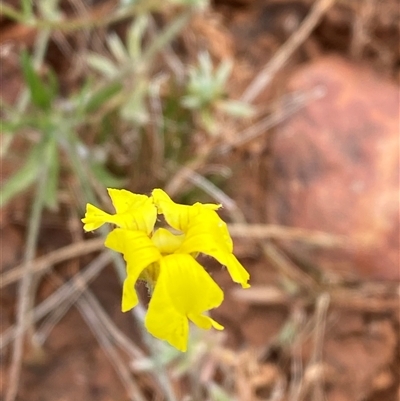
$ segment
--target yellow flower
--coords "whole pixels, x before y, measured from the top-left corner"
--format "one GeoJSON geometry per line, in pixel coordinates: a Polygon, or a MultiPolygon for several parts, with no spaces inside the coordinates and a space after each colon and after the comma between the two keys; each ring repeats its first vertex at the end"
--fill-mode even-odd
{"type": "Polygon", "coordinates": [[[179,350],[186,351],[187,347],[189,323],[188,319],[201,328],[206,329],[215,328],[221,331],[224,327],[203,313],[218,306],[223,302],[223,293],[221,289],[196,260],[192,256],[183,254],[172,254],[162,258],[160,262],[160,273],[149,306],[145,321],[145,326],[149,332],[159,339],[165,340],[179,350]]]}
{"type": "Polygon", "coordinates": [[[127,276],[123,284],[122,311],[128,311],[137,305],[138,297],[134,287],[138,279],[145,279],[149,284],[152,292],[148,310],[145,320],[145,325],[148,331],[157,338],[167,341],[182,352],[187,349],[189,321],[204,329],[214,328],[220,330],[224,329],[219,323],[207,316],[206,312],[221,305],[224,296],[221,289],[204,269],[196,260],[197,255],[201,253],[211,256],[227,268],[233,280],[244,287],[248,287],[249,274],[233,254],[233,244],[226,225],[216,212],[220,205],[196,203],[192,206],[176,204],[162,189],[155,189],[150,197],[139,195],[123,190],[108,189],[116,212],[113,216],[88,203],[86,214],[83,220],[85,231],[94,230],[107,222],[118,225],[107,237],[104,245],[122,254],[127,264],[127,276]],[[164,227],[154,230],[157,214],[163,214],[166,222],[177,232],[173,233],[164,227]]]}
{"type": "Polygon", "coordinates": [[[185,234],[185,240],[177,252],[182,253],[202,253],[215,258],[218,262],[227,267],[229,273],[233,281],[241,284],[244,289],[250,287],[248,281],[250,277],[248,273],[232,253],[233,249],[233,243],[226,224],[218,215],[215,211],[220,205],[197,203],[191,206],[177,204],[171,200],[167,194],[160,189],[155,189],[152,193],[153,200],[159,212],[163,213],[166,221],[171,227],[181,231],[185,234]]]}
{"type": "Polygon", "coordinates": [[[161,259],[161,253],[152,241],[144,232],[127,230],[125,229],[117,228],[108,234],[105,243],[107,247],[115,251],[122,253],[127,264],[127,276],[123,284],[122,307],[122,311],[125,312],[130,310],[138,304],[138,298],[135,289],[136,282],[144,270],[161,259]]]}
{"type": "Polygon", "coordinates": [[[117,228],[107,236],[105,246],[122,253],[127,264],[127,276],[123,286],[122,311],[128,311],[138,304],[138,298],[134,288],[137,280],[146,270],[150,268],[154,287],[145,322],[146,329],[156,337],[167,341],[181,351],[185,351],[187,347],[189,320],[205,330],[213,327],[220,330],[224,327],[203,313],[220,305],[223,299],[223,292],[203,268],[190,254],[178,254],[180,244],[184,242],[183,235],[176,236],[167,230],[162,228],[158,229],[152,239],[148,238],[145,233],[117,228]],[[156,270],[154,264],[159,265],[156,270]]]}
{"type": "Polygon", "coordinates": [[[112,223],[122,228],[133,230],[138,230],[150,234],[154,227],[157,216],[157,210],[149,196],[136,194],[126,190],[108,189],[108,193],[111,199],[116,212],[115,214],[109,214],[90,204],[87,204],[85,218],[82,219],[84,231],[92,231],[97,229],[105,223],[112,223]]]}

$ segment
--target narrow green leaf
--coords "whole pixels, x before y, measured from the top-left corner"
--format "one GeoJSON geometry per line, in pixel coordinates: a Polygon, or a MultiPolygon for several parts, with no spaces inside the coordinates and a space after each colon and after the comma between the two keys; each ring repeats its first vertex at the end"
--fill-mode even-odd
{"type": "Polygon", "coordinates": [[[41,79],[36,72],[34,68],[33,63],[28,53],[24,50],[21,55],[21,61],[23,73],[26,83],[28,86],[31,95],[32,101],[35,105],[43,110],[48,110],[51,104],[54,94],[52,90],[43,83],[41,79]]]}
{"type": "Polygon", "coordinates": [[[249,104],[244,102],[233,100],[228,100],[219,103],[218,108],[226,113],[235,117],[250,117],[254,115],[255,111],[253,107],[249,104]]]}
{"type": "Polygon", "coordinates": [[[149,23],[149,18],[147,14],[142,14],[137,17],[128,30],[127,35],[127,50],[130,56],[134,60],[139,60],[142,50],[142,40],[149,23]]]}
{"type": "Polygon", "coordinates": [[[55,139],[51,138],[47,144],[45,158],[48,164],[48,173],[46,185],[45,205],[52,210],[57,210],[58,204],[57,196],[59,177],[60,164],[59,163],[57,143],[55,139]]]}
{"type": "Polygon", "coordinates": [[[118,73],[118,69],[111,60],[110,60],[103,56],[94,53],[90,53],[87,57],[87,61],[90,67],[92,68],[101,74],[108,78],[112,78],[118,73]]]}
{"type": "Polygon", "coordinates": [[[215,85],[219,88],[223,89],[228,79],[231,74],[233,66],[233,64],[232,60],[224,60],[219,66],[215,74],[215,85]]]}
{"type": "Polygon", "coordinates": [[[98,110],[101,106],[115,95],[122,90],[122,84],[117,82],[102,88],[93,94],[88,101],[85,108],[86,112],[90,113],[98,110]]]}
{"type": "Polygon", "coordinates": [[[118,62],[122,64],[128,61],[129,59],[129,54],[128,54],[123,42],[122,41],[119,36],[115,33],[111,33],[108,37],[107,39],[107,43],[110,50],[112,54],[118,62]]]}
{"type": "Polygon", "coordinates": [[[231,395],[227,393],[224,389],[215,383],[210,383],[210,385],[208,386],[212,401],[234,401],[234,400],[231,395]]]}
{"type": "Polygon", "coordinates": [[[23,13],[25,17],[27,20],[31,18],[32,18],[33,12],[33,4],[32,0],[21,0],[21,4],[23,13]]]}
{"type": "Polygon", "coordinates": [[[122,187],[126,181],[125,179],[120,179],[122,178],[117,177],[105,168],[102,164],[98,163],[93,163],[92,165],[91,163],[91,168],[92,172],[99,182],[106,187],[110,187],[117,188],[122,187]]]}
{"type": "Polygon", "coordinates": [[[7,203],[15,196],[19,193],[23,191],[27,188],[36,180],[43,162],[42,153],[43,155],[43,145],[44,144],[40,143],[32,149],[26,162],[12,177],[5,182],[0,191],[0,207],[2,207],[7,203]]]}

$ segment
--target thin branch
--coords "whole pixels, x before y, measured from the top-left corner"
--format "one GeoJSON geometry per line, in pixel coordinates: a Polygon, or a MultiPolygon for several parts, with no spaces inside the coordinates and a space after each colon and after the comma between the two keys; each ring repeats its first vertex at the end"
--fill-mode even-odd
{"type": "Polygon", "coordinates": [[[96,313],[94,313],[88,301],[88,297],[85,292],[83,296],[77,304],[77,306],[89,327],[91,328],[92,332],[98,341],[101,347],[114,367],[120,379],[124,385],[128,393],[128,395],[131,401],[146,401],[144,396],[139,387],[133,379],[128,367],[124,360],[121,357],[113,345],[96,313]]]}
{"type": "MultiPolygon", "coordinates": [[[[37,306],[36,306],[32,312],[32,320],[35,322],[47,315],[51,311],[55,309],[59,304],[65,301],[70,302],[72,305],[87,287],[76,283],[89,282],[95,278],[107,264],[112,261],[112,255],[110,251],[105,251],[91,262],[82,272],[75,275],[71,280],[66,283],[37,306]]],[[[0,337],[0,350],[7,346],[15,337],[17,328],[16,326],[12,326],[5,331],[0,337]]],[[[26,322],[24,322],[22,329],[26,331],[26,322]]]]}
{"type": "MultiPolygon", "coordinates": [[[[99,251],[104,248],[104,238],[97,238],[79,242],[61,248],[49,253],[42,257],[36,259],[32,264],[32,270],[33,274],[45,273],[45,271],[62,262],[73,258],[78,257],[94,252],[99,251]]],[[[22,278],[24,274],[24,264],[21,264],[11,270],[0,275],[0,289],[22,278]]]]}
{"type": "Polygon", "coordinates": [[[12,352],[9,376],[9,383],[5,399],[7,401],[14,401],[17,395],[20,375],[22,365],[24,338],[25,328],[32,323],[32,317],[30,309],[31,304],[33,275],[32,262],[35,256],[38,237],[39,233],[41,218],[45,200],[45,188],[47,181],[47,165],[44,165],[41,172],[35,198],[33,203],[29,225],[24,261],[23,276],[20,282],[18,293],[17,319],[14,342],[12,352]]]}
{"type": "Polygon", "coordinates": [[[288,279],[294,284],[299,285],[304,289],[305,289],[309,292],[313,293],[317,292],[319,288],[319,284],[309,275],[300,270],[280,249],[270,242],[266,243],[262,243],[260,240],[260,245],[265,256],[272,266],[276,268],[278,272],[288,279]]]}
{"type": "Polygon", "coordinates": [[[293,115],[313,101],[319,99],[325,95],[325,90],[320,85],[316,85],[315,87],[307,91],[296,92],[289,95],[287,99],[283,99],[282,104],[277,111],[267,116],[253,125],[240,132],[235,135],[235,139],[230,143],[223,144],[217,147],[212,151],[212,155],[223,155],[238,147],[243,145],[251,141],[284,121],[289,117],[293,115]]]}
{"type": "Polygon", "coordinates": [[[250,103],[268,86],[276,74],[287,61],[294,52],[309,36],[313,30],[320,21],[322,17],[334,3],[336,0],[319,0],[314,5],[310,12],[301,24],[300,26],[279,49],[273,57],[258,75],[254,79],[247,88],[241,98],[242,101],[250,103]]]}
{"type": "Polygon", "coordinates": [[[323,377],[322,360],[323,346],[325,334],[326,322],[326,318],[328,310],[330,303],[330,295],[326,292],[320,295],[317,299],[316,304],[315,318],[314,345],[312,355],[310,361],[310,367],[315,368],[320,370],[322,374],[317,375],[315,382],[313,384],[313,393],[312,400],[317,401],[324,399],[323,387],[322,386],[323,377]]]}
{"type": "Polygon", "coordinates": [[[190,181],[190,175],[200,169],[210,159],[224,155],[236,148],[254,139],[268,130],[277,125],[302,108],[311,101],[318,99],[324,95],[324,90],[319,86],[316,87],[306,92],[291,94],[290,98],[282,105],[281,110],[269,115],[250,127],[237,134],[234,142],[222,144],[216,147],[211,147],[205,152],[201,154],[178,170],[165,186],[165,190],[172,196],[176,195],[181,189],[186,181],[190,181]]]}
{"type": "Polygon", "coordinates": [[[267,239],[294,240],[322,247],[350,247],[352,244],[348,237],[336,235],[319,231],[287,226],[268,224],[228,224],[229,231],[232,237],[237,237],[251,239],[267,239]]]}

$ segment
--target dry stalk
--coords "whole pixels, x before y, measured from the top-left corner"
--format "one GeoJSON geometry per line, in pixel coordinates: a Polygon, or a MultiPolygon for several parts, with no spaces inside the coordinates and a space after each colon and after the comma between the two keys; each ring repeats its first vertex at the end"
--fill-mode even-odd
{"type": "Polygon", "coordinates": [[[305,273],[298,268],[280,249],[270,242],[263,242],[259,241],[261,247],[265,257],[270,262],[272,266],[276,268],[278,272],[288,279],[294,283],[298,284],[304,289],[311,293],[318,293],[319,285],[311,276],[305,273]]]}
{"type": "Polygon", "coordinates": [[[305,376],[307,376],[307,369],[318,369],[319,371],[315,377],[315,381],[311,383],[312,387],[312,400],[317,401],[324,399],[323,380],[324,382],[322,363],[323,344],[325,335],[326,321],[327,314],[330,303],[330,295],[326,292],[318,296],[316,303],[315,318],[314,341],[314,345],[310,362],[309,367],[306,368],[305,376]]]}
{"type": "Polygon", "coordinates": [[[269,115],[253,125],[238,133],[235,140],[231,143],[225,143],[218,146],[210,146],[206,151],[184,166],[180,167],[173,177],[169,181],[165,186],[165,190],[170,196],[174,196],[180,192],[186,182],[193,181],[193,174],[200,170],[210,159],[227,154],[234,149],[247,143],[285,120],[299,110],[311,102],[324,96],[324,92],[322,88],[318,86],[306,92],[291,94],[289,98],[284,101],[282,106],[279,111],[269,115]]]}
{"type": "MultiPolygon", "coordinates": [[[[77,284],[73,281],[73,285],[77,291],[78,297],[71,297],[67,299],[45,319],[36,333],[37,338],[40,344],[44,343],[51,331],[59,321],[68,311],[75,301],[80,302],[80,298],[79,297],[82,292],[82,288],[84,288],[87,297],[87,301],[95,314],[104,327],[107,334],[111,339],[113,343],[117,344],[132,358],[144,358],[145,356],[142,350],[130,341],[128,337],[114,324],[97,299],[88,287],[86,282],[81,284],[85,287],[77,288],[77,284]]],[[[57,285],[62,285],[62,279],[54,273],[51,278],[57,285]]]]}
{"type": "Polygon", "coordinates": [[[229,225],[229,233],[234,237],[239,237],[262,240],[263,239],[269,239],[294,240],[303,242],[322,247],[334,247],[338,246],[343,247],[348,247],[350,244],[348,237],[335,235],[324,232],[293,227],[288,227],[279,225],[267,224],[233,224],[229,225]]]}
{"type": "MultiPolygon", "coordinates": [[[[82,272],[77,274],[69,281],[33,309],[32,314],[32,318],[33,322],[36,322],[45,316],[50,312],[55,309],[58,305],[66,300],[73,303],[81,294],[85,287],[74,285],[78,278],[80,283],[84,282],[87,283],[94,279],[101,271],[112,259],[112,257],[109,251],[105,251],[88,265],[82,272]]],[[[15,337],[16,333],[16,326],[12,326],[3,333],[0,338],[0,350],[7,346],[15,337]]],[[[24,332],[27,325],[25,321],[22,328],[24,332]]]]}
{"type": "Polygon", "coordinates": [[[294,52],[309,36],[313,30],[320,21],[323,16],[335,2],[335,0],[320,0],[315,3],[307,17],[304,20],[299,27],[279,49],[274,56],[257,76],[253,80],[247,88],[241,98],[241,100],[250,103],[254,100],[265,87],[270,84],[275,75],[283,66],[294,52]]]}
{"type": "Polygon", "coordinates": [[[298,401],[304,399],[307,394],[310,394],[311,400],[314,401],[320,401],[325,399],[323,387],[324,377],[324,369],[322,361],[322,354],[325,331],[326,323],[326,317],[330,302],[330,295],[326,292],[319,295],[317,299],[313,321],[314,321],[313,336],[313,346],[311,358],[304,372],[302,384],[297,395],[297,397],[290,401],[298,401]]]}
{"type": "MultiPolygon", "coordinates": [[[[36,195],[33,202],[29,224],[22,271],[23,275],[19,283],[18,290],[18,299],[16,317],[15,335],[13,339],[13,343],[9,373],[9,377],[7,391],[5,397],[5,401],[13,401],[17,398],[23,356],[25,332],[28,327],[32,333],[34,331],[32,313],[36,288],[33,273],[33,260],[36,255],[36,248],[39,235],[40,223],[45,201],[45,189],[48,173],[47,165],[45,163],[40,172],[40,176],[36,191],[36,195]]],[[[33,342],[33,338],[28,338],[34,347],[38,348],[33,342]]]]}
{"type": "MultiPolygon", "coordinates": [[[[306,333],[307,327],[304,327],[302,331],[292,343],[290,352],[291,358],[291,379],[288,397],[289,401],[294,401],[298,400],[301,392],[303,375],[302,348],[303,340],[306,333]]],[[[303,326],[306,320],[306,314],[303,306],[299,303],[295,303],[292,308],[291,315],[291,320],[295,328],[298,329],[303,326]]]]}
{"type": "Polygon", "coordinates": [[[278,110],[259,121],[253,125],[247,128],[235,135],[235,139],[230,143],[223,144],[216,148],[212,153],[212,156],[223,155],[234,149],[247,143],[259,136],[265,133],[270,129],[276,126],[306,106],[311,102],[324,96],[326,91],[320,86],[316,86],[308,91],[292,93],[284,98],[278,110]]]}
{"type": "Polygon", "coordinates": [[[81,313],[82,316],[92,331],[98,342],[114,367],[126,389],[130,400],[133,401],[147,401],[139,387],[134,380],[131,374],[127,363],[121,357],[115,348],[98,316],[93,311],[87,294],[83,293],[77,304],[77,307],[81,313]]]}
{"type": "MultiPolygon", "coordinates": [[[[360,312],[377,313],[377,312],[388,313],[400,312],[399,292],[388,290],[385,293],[373,293],[364,291],[363,287],[354,289],[342,288],[335,286],[323,288],[330,297],[330,303],[332,307],[360,312]]],[[[245,291],[237,290],[232,291],[233,296],[243,302],[254,305],[281,306],[285,306],[289,307],[296,299],[290,296],[284,291],[274,286],[260,285],[255,285],[245,291]]],[[[304,300],[303,304],[311,301],[304,300]]]]}
{"type": "MultiPolygon", "coordinates": [[[[132,378],[126,363],[122,359],[112,345],[116,343],[133,358],[144,358],[143,352],[137,347],[115,326],[93,294],[88,290],[87,286],[89,280],[94,278],[100,271],[103,266],[108,263],[110,256],[105,253],[106,258],[99,257],[97,261],[101,262],[105,259],[106,264],[100,263],[91,264],[93,268],[91,272],[88,267],[83,273],[76,274],[70,282],[65,283],[51,296],[46,299],[48,308],[41,308],[42,304],[34,311],[43,313],[34,313],[34,321],[38,320],[45,312],[53,312],[47,320],[43,323],[40,331],[36,333],[36,337],[41,344],[53,328],[75,302],[83,317],[95,335],[99,342],[126,388],[131,400],[146,401],[140,389],[132,378]]],[[[62,283],[61,278],[54,274],[52,278],[58,284],[62,283]]],[[[6,335],[2,344],[7,343],[8,337],[6,335]]],[[[12,334],[13,330],[6,332],[12,334]]]]}
{"type": "MultiPolygon", "coordinates": [[[[38,258],[32,262],[32,267],[31,267],[33,274],[43,273],[57,264],[67,260],[101,250],[104,246],[104,238],[96,238],[91,240],[83,241],[66,246],[49,253],[42,257],[38,258]]],[[[22,278],[24,274],[24,264],[21,264],[9,271],[4,273],[0,277],[0,289],[22,278]]]]}

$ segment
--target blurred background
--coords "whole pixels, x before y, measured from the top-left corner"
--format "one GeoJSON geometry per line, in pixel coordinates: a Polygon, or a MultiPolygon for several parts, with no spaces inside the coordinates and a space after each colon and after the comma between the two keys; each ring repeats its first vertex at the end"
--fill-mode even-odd
{"type": "Polygon", "coordinates": [[[1,399],[25,401],[395,401],[400,399],[399,155],[400,5],[396,0],[42,0],[0,1],[1,201],[0,226],[1,399]],[[121,259],[104,248],[102,233],[83,233],[81,220],[87,201],[111,211],[106,187],[129,189],[136,193],[149,193],[154,187],[164,188],[177,203],[214,202],[223,204],[221,215],[228,223],[235,245],[234,252],[251,274],[251,289],[243,290],[233,286],[225,270],[211,260],[204,261],[210,273],[225,291],[225,303],[211,313],[226,329],[222,332],[203,332],[192,327],[189,350],[185,355],[152,338],[142,329],[147,297],[146,289],[139,286],[142,303],[132,314],[120,312],[121,286],[125,268],[121,259]]]}

